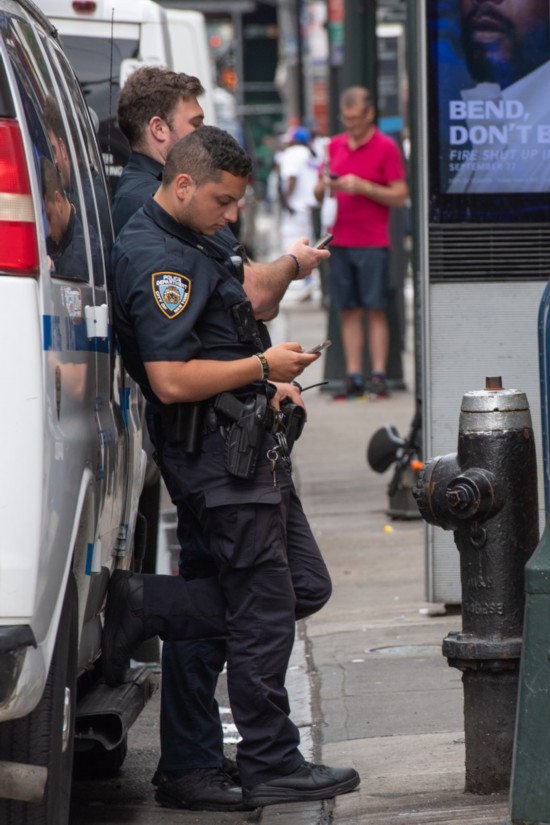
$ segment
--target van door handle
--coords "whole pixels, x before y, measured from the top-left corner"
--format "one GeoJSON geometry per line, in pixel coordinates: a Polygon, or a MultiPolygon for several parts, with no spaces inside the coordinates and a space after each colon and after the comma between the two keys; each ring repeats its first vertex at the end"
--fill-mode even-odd
{"type": "Polygon", "coordinates": [[[108,330],[109,316],[107,303],[96,306],[85,306],[84,309],[86,323],[87,335],[88,339],[100,338],[105,340],[108,336],[108,330]]]}

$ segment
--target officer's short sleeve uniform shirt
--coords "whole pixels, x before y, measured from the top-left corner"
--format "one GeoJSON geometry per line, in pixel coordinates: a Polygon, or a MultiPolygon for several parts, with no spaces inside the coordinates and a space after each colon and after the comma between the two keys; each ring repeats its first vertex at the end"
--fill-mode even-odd
{"type": "Polygon", "coordinates": [[[156,400],[147,379],[144,363],[159,361],[187,361],[195,359],[233,360],[251,355],[258,349],[251,343],[240,342],[231,309],[246,300],[246,295],[229,262],[215,246],[207,248],[202,237],[184,228],[151,198],[125,226],[113,248],[113,279],[116,325],[126,367],[132,376],[142,387],[148,400],[156,400]]]}

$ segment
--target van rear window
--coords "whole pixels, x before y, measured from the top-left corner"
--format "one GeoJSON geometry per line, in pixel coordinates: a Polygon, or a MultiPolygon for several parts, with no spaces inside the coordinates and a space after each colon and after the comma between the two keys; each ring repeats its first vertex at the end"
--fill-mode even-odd
{"type": "Polygon", "coordinates": [[[0,60],[0,117],[15,117],[15,111],[7,77],[5,71],[3,63],[0,60]]]}
{"type": "MultiPolygon", "coordinates": [[[[16,117],[16,111],[14,102],[10,88],[10,82],[2,59],[0,59],[0,117],[7,117],[11,118],[16,117]]],[[[3,11],[0,14],[0,30],[2,33],[2,38],[7,40],[11,45],[14,34],[12,30],[13,24],[12,15],[3,11]]],[[[22,26],[22,21],[18,21],[17,26],[22,26]]]]}
{"type": "Polygon", "coordinates": [[[121,64],[123,60],[137,57],[139,53],[139,44],[137,40],[115,39],[76,36],[64,34],[62,40],[64,50],[80,82],[88,106],[94,110],[102,122],[116,115],[116,111],[121,64]]]}

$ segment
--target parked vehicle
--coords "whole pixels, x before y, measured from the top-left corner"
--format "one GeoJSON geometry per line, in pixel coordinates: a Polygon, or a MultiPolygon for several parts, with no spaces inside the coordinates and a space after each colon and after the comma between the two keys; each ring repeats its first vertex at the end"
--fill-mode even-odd
{"type": "Polygon", "coordinates": [[[3,435],[0,468],[0,818],[1,825],[64,825],[68,822],[73,751],[90,774],[117,770],[125,755],[127,731],[155,688],[155,676],[146,668],[134,670],[132,682],[113,690],[102,683],[100,666],[102,614],[110,573],[117,566],[130,567],[137,549],[135,539],[138,501],[146,466],[141,436],[141,394],[124,371],[113,340],[108,268],[112,229],[103,164],[88,107],[53,26],[31,0],[0,0],[0,325],[2,341],[0,427],[3,435]]]}

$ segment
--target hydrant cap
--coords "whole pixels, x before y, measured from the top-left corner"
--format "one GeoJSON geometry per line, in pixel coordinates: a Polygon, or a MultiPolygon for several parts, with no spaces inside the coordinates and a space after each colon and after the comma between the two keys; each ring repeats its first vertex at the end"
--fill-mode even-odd
{"type": "Polygon", "coordinates": [[[528,401],[525,393],[521,391],[512,389],[503,390],[475,391],[465,393],[462,400],[459,428],[462,433],[504,430],[517,430],[527,428],[532,428],[532,424],[528,401]]]}
{"type": "Polygon", "coordinates": [[[464,412],[503,412],[524,410],[528,411],[529,407],[525,393],[521,391],[513,389],[504,389],[495,391],[491,390],[466,392],[463,396],[461,410],[464,412]]]}

